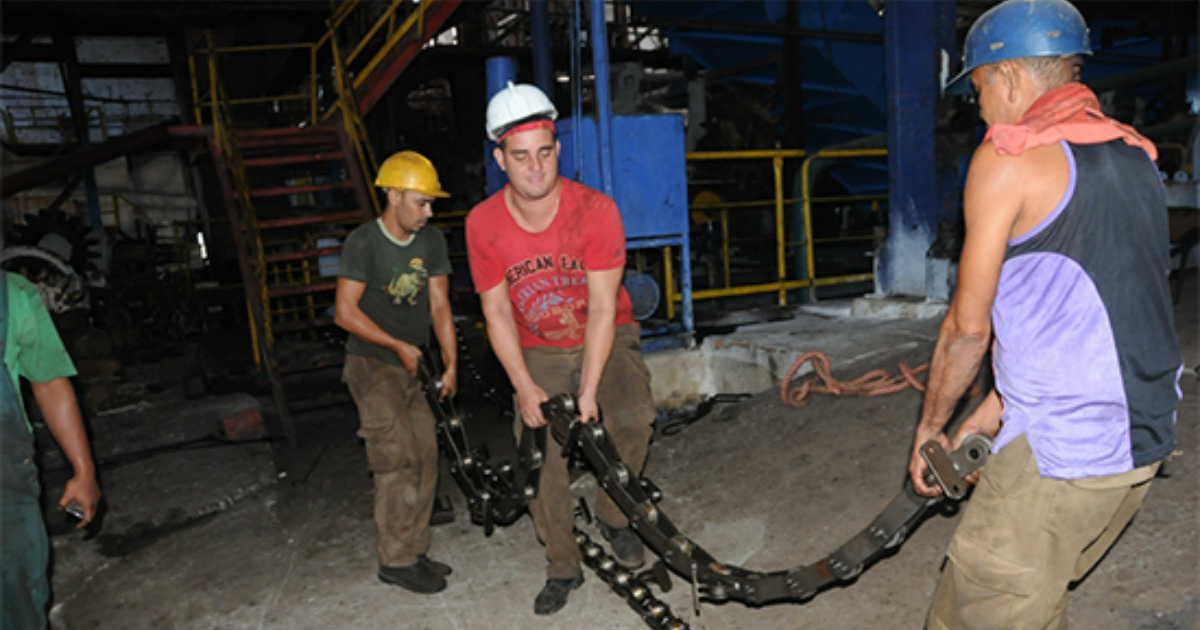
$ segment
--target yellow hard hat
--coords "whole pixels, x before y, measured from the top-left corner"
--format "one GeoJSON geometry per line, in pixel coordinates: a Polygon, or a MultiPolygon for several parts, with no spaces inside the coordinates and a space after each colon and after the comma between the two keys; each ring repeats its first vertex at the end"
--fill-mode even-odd
{"type": "Polygon", "coordinates": [[[450,194],[442,190],[436,169],[430,160],[415,151],[401,151],[387,158],[380,167],[374,186],[404,190],[413,190],[419,193],[433,197],[450,197],[450,194]]]}

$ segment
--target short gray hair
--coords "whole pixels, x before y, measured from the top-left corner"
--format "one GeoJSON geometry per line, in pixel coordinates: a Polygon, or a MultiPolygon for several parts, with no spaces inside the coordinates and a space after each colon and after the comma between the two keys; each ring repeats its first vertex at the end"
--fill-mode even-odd
{"type": "Polygon", "coordinates": [[[1078,70],[1082,65],[1082,56],[1077,54],[1052,57],[1023,57],[1018,59],[1035,79],[1043,84],[1045,88],[1050,89],[1078,80],[1078,70]]]}

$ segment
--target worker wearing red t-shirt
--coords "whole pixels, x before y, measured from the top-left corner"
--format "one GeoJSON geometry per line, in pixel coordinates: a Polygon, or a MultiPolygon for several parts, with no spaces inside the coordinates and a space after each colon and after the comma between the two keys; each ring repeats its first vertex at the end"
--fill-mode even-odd
{"type": "MultiPolygon", "coordinates": [[[[614,202],[601,192],[558,176],[559,145],[553,124],[558,112],[538,87],[510,83],[489,101],[486,132],[498,144],[493,155],[510,180],[507,186],[472,209],[466,223],[470,268],[486,319],[491,345],[514,387],[518,411],[513,431],[539,429],[547,424],[539,407],[552,393],[575,392],[582,422],[596,422],[603,406],[603,422],[623,462],[639,475],[647,452],[655,412],[648,372],[640,353],[640,329],[633,317],[630,299],[621,284],[625,258],[625,239],[620,214],[614,202]]],[[[535,614],[552,614],[564,606],[570,591],[582,584],[581,556],[573,535],[574,505],[565,461],[555,440],[546,440],[547,451],[541,471],[537,498],[529,505],[535,528],[547,551],[547,581],[534,602],[535,614]]],[[[619,564],[634,569],[643,563],[644,547],[621,511],[605,493],[598,493],[595,509],[601,534],[610,542],[619,564]]]]}

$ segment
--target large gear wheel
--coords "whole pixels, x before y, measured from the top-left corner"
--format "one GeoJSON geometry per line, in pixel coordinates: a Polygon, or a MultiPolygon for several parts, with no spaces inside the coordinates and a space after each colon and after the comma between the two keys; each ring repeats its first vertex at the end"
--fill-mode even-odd
{"type": "Polygon", "coordinates": [[[90,235],[90,229],[78,215],[70,215],[60,209],[53,209],[26,216],[24,224],[14,224],[12,238],[6,243],[11,246],[21,245],[33,247],[47,251],[69,264],[79,276],[87,277],[89,272],[97,270],[93,260],[101,256],[93,249],[99,241],[90,235]]]}
{"type": "Polygon", "coordinates": [[[0,269],[14,272],[34,283],[50,311],[54,313],[62,313],[79,308],[86,308],[89,296],[86,281],[66,261],[47,250],[31,246],[17,245],[3,248],[0,252],[0,269]]]}

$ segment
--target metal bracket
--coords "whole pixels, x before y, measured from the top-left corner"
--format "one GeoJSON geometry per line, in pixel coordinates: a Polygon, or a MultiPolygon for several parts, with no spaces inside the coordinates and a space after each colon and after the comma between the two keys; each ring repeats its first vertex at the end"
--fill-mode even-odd
{"type": "Polygon", "coordinates": [[[947,497],[956,500],[960,499],[967,493],[968,487],[965,477],[981,468],[991,448],[991,439],[984,435],[976,433],[966,437],[960,447],[953,452],[948,454],[939,442],[932,440],[925,442],[920,449],[920,454],[929,467],[925,480],[930,486],[934,481],[940,486],[947,497]]]}

